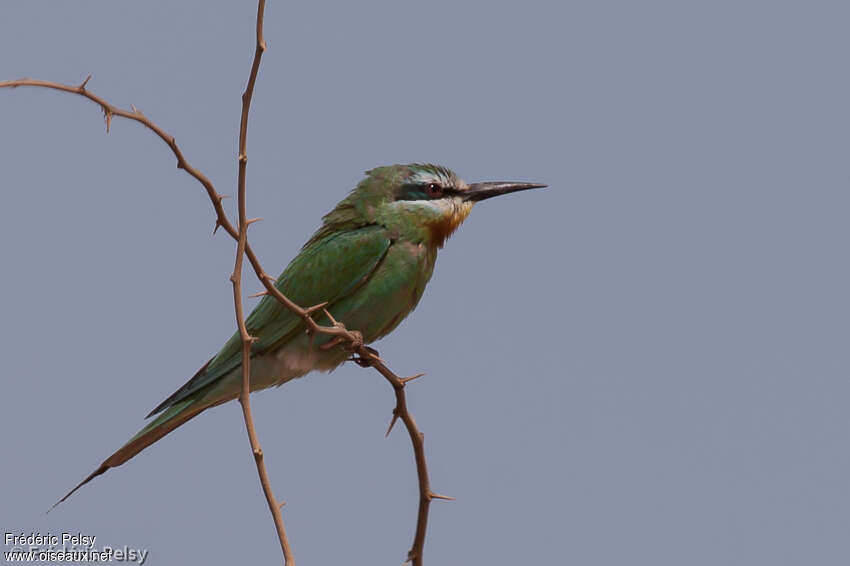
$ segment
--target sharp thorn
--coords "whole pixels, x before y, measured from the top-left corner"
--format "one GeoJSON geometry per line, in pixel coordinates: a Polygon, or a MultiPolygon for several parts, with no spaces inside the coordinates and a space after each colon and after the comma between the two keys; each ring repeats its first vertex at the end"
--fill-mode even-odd
{"type": "Polygon", "coordinates": [[[323,311],[328,318],[334,327],[338,325],[338,323],[328,310],[326,308],[322,308],[323,311]]]}
{"type": "Polygon", "coordinates": [[[255,217],[257,218],[253,218],[246,221],[246,224],[250,226],[252,224],[261,220],[262,220],[262,217],[255,217]]]}
{"type": "Polygon", "coordinates": [[[268,291],[264,290],[257,293],[250,295],[249,298],[255,298],[263,296],[268,295],[268,291]]]}
{"type": "Polygon", "coordinates": [[[427,374],[424,373],[420,373],[415,375],[403,378],[400,378],[401,383],[404,384],[419,378],[427,374]]]}
{"type": "Polygon", "coordinates": [[[314,312],[320,309],[323,309],[327,304],[328,306],[328,302],[326,301],[310,307],[306,309],[305,310],[305,314],[310,315],[314,312]]]}
{"type": "Polygon", "coordinates": [[[217,230],[221,227],[221,224],[218,219],[216,219],[214,228],[213,233],[214,234],[216,234],[217,230]]]}
{"type": "Polygon", "coordinates": [[[432,492],[429,492],[428,496],[430,499],[434,499],[451,500],[452,502],[456,498],[432,492]]]}
{"type": "Polygon", "coordinates": [[[90,73],[85,79],[79,86],[79,90],[84,91],[86,87],[87,83],[88,83],[92,76],[90,73]]]}
{"type": "Polygon", "coordinates": [[[281,501],[278,505],[278,509],[282,509],[283,507],[286,503],[285,501],[281,501]]]}
{"type": "Polygon", "coordinates": [[[388,437],[395,424],[399,417],[399,413],[397,409],[394,409],[392,418],[388,428],[385,434],[385,438],[388,437]]]}

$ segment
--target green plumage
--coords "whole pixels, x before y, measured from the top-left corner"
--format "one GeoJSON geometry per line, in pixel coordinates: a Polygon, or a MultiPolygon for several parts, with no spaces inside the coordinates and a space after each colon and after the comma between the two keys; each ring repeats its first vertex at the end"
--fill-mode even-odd
{"type": "MultiPolygon", "coordinates": [[[[276,288],[303,308],[327,301],[327,310],[350,329],[359,330],[368,344],[391,332],[416,307],[433,272],[438,249],[469,212],[474,202],[498,194],[541,185],[492,183],[467,185],[448,169],[439,166],[412,164],[376,168],[368,172],[366,178],[326,216],[318,229],[276,281],[276,288]]],[[[340,348],[320,349],[329,339],[325,336],[307,336],[303,322],[272,297],[264,297],[245,321],[250,334],[258,339],[252,346],[251,389],[256,390],[278,385],[313,370],[329,371],[347,359],[347,352],[340,348]]],[[[122,463],[207,408],[238,397],[241,389],[241,339],[236,332],[196,375],[152,411],[153,420],[59,502],[93,478],[122,463]]],[[[322,315],[319,323],[330,322],[322,315]]]]}
{"type": "MultiPolygon", "coordinates": [[[[341,300],[356,292],[370,292],[363,288],[381,262],[390,246],[390,242],[381,226],[370,225],[347,232],[332,233],[322,239],[309,243],[291,263],[276,281],[276,288],[297,304],[305,306],[328,302],[328,310],[333,313],[341,300]]],[[[304,334],[305,327],[302,321],[271,296],[265,296],[246,320],[247,330],[258,339],[251,348],[253,357],[276,350],[296,336],[304,334]]],[[[151,416],[201,390],[241,366],[241,337],[235,332],[222,349],[185,385],[151,412],[151,416]]],[[[316,343],[324,343],[319,337],[316,343]]]]}

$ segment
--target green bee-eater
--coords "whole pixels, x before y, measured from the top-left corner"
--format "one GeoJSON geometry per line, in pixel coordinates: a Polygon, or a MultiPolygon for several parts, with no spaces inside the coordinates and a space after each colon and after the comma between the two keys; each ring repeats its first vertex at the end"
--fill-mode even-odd
{"type": "MultiPolygon", "coordinates": [[[[475,202],[514,191],[545,187],[534,183],[492,182],[467,184],[445,167],[426,164],[409,164],[375,168],[324,218],[322,224],[275,282],[278,289],[296,303],[305,307],[325,302],[331,315],[350,329],[360,330],[367,345],[391,332],[415,308],[433,272],[437,251],[469,214],[475,202]]],[[[320,349],[330,338],[307,335],[303,322],[272,297],[265,296],[245,321],[249,333],[257,339],[252,348],[250,385],[252,391],[279,385],[314,370],[330,371],[346,360],[349,354],[341,348],[320,349]]],[[[160,404],[147,417],[159,415],[58,502],[62,502],[82,486],[110,468],[121,465],[147,447],[208,408],[237,398],[241,390],[241,339],[237,332],[190,380],[160,404]]]]}

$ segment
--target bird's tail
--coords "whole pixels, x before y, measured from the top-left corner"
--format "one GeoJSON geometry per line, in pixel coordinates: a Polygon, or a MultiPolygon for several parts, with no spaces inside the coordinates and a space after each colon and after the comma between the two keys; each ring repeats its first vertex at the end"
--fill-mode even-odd
{"type": "Polygon", "coordinates": [[[124,463],[150,445],[199,414],[212,405],[199,402],[199,398],[192,396],[169,407],[134,436],[123,446],[109,457],[94,471],[68,493],[52,506],[51,510],[67,499],[80,488],[96,477],[104,473],[110,468],[116,467],[124,463]]]}

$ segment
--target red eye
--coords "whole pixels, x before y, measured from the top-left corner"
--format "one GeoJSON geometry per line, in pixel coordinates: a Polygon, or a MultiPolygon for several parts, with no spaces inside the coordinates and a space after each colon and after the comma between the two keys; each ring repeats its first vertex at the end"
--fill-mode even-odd
{"type": "Polygon", "coordinates": [[[439,184],[435,183],[429,183],[425,188],[426,195],[432,198],[436,198],[442,196],[443,192],[442,188],[439,184]]]}

